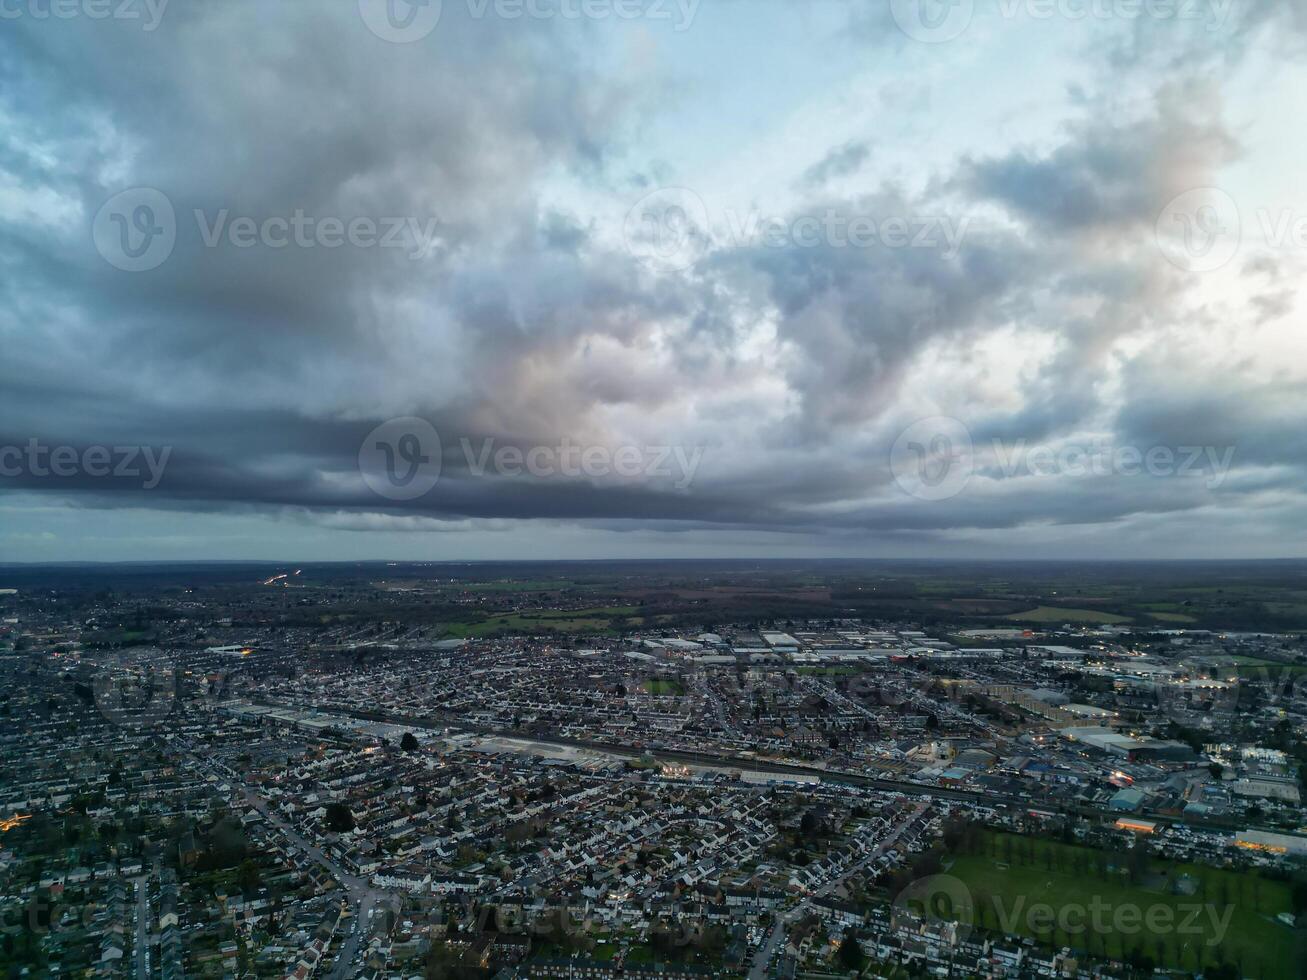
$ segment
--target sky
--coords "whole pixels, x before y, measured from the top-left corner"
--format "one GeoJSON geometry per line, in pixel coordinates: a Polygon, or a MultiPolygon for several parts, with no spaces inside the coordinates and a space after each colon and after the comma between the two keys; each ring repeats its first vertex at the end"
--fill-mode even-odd
{"type": "Polygon", "coordinates": [[[1307,2],[1299,0],[236,0],[3,0],[0,4],[0,561],[472,559],[645,557],[1266,558],[1307,556],[1307,344],[1299,286],[1307,259],[1307,2]]]}

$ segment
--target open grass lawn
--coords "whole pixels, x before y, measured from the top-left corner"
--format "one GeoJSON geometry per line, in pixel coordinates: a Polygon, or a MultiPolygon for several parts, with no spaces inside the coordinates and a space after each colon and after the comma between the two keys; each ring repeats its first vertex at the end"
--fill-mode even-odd
{"type": "Polygon", "coordinates": [[[1112,856],[1085,847],[1035,840],[1033,858],[1028,852],[1030,838],[1013,837],[1010,852],[1003,841],[1008,835],[987,832],[979,852],[955,857],[946,872],[964,882],[971,893],[977,926],[1027,936],[1053,948],[1068,946],[1095,955],[1121,959],[1134,949],[1167,968],[1195,971],[1223,960],[1237,965],[1245,977],[1290,980],[1299,976],[1297,939],[1292,929],[1274,920],[1277,914],[1290,909],[1289,886],[1248,873],[1154,860],[1134,884],[1124,871],[1106,870],[1112,856]],[[1192,894],[1178,893],[1172,885],[1186,875],[1191,880],[1192,894]],[[1051,914],[1037,907],[1051,906],[1051,914]]]}
{"type": "Polygon", "coordinates": [[[1109,623],[1109,624],[1131,622],[1130,617],[1096,610],[1042,606],[1034,609],[1005,616],[1007,620],[1047,623],[1084,622],[1109,623]]]}
{"type": "Polygon", "coordinates": [[[1285,673],[1292,674],[1297,674],[1307,670],[1307,666],[1299,664],[1287,664],[1246,656],[1232,656],[1225,659],[1235,664],[1241,677],[1245,677],[1255,680],[1278,676],[1285,673]]]}
{"type": "Polygon", "coordinates": [[[651,679],[644,682],[644,688],[650,695],[666,695],[679,696],[684,694],[684,689],[680,683],[674,680],[658,679],[651,679]]]}

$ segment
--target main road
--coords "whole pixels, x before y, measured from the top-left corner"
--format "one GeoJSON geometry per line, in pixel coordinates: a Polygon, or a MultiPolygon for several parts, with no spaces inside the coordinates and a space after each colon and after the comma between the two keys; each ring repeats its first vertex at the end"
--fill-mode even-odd
{"type": "Polygon", "coordinates": [[[774,924],[767,938],[754,956],[749,973],[749,980],[765,980],[769,966],[779,946],[784,939],[789,922],[803,918],[814,899],[824,897],[867,865],[885,854],[899,841],[905,830],[928,812],[931,803],[923,802],[918,805],[910,818],[897,825],[885,839],[879,842],[873,851],[844,870],[842,874],[828,882],[811,896],[803,899],[797,906],[785,913],[778,914],[774,924]]]}
{"type": "Polygon", "coordinates": [[[321,849],[318,844],[305,838],[296,828],[269,807],[267,803],[230,769],[200,755],[192,749],[191,756],[193,760],[219,777],[233,784],[244,800],[297,847],[329,872],[343,887],[353,911],[346,934],[331,972],[327,974],[328,980],[343,980],[356,974],[353,964],[368,928],[370,914],[379,900],[388,894],[385,890],[372,887],[366,878],[350,874],[321,849]]]}
{"type": "Polygon", "coordinates": [[[149,980],[150,972],[150,959],[148,929],[149,916],[148,901],[148,874],[134,879],[136,894],[136,916],[134,946],[134,955],[137,980],[149,980]]]}

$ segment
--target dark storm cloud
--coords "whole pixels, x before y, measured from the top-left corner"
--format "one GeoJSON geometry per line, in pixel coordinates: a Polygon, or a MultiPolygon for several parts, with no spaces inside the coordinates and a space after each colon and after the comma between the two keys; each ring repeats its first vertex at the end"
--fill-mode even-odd
{"type": "Polygon", "coordinates": [[[1198,185],[1220,164],[1232,159],[1238,146],[1221,124],[1217,100],[1211,89],[1201,85],[1167,87],[1158,99],[1156,114],[1150,118],[1122,123],[1093,118],[1072,128],[1064,145],[1043,156],[1019,150],[999,158],[965,161],[957,180],[966,193],[1001,204],[1040,233],[1128,232],[1132,227],[1151,226],[1161,209],[1178,194],[1198,185]]]}
{"type": "Polygon", "coordinates": [[[503,32],[490,23],[446,16],[425,51],[390,45],[368,34],[351,4],[309,12],[295,5],[220,4],[177,6],[154,34],[122,29],[105,45],[101,22],[12,22],[18,57],[7,101],[23,110],[19,143],[57,148],[58,154],[31,154],[20,175],[78,198],[88,216],[126,183],[157,187],[170,198],[178,214],[179,236],[173,256],[146,281],[117,273],[89,249],[86,239],[4,240],[5,253],[27,263],[33,295],[46,286],[95,306],[98,318],[114,318],[128,348],[149,344],[165,358],[212,358],[218,368],[248,369],[262,360],[282,361],[315,341],[357,349],[382,341],[396,314],[389,300],[445,285],[449,256],[490,243],[530,211],[532,177],[542,166],[592,166],[606,100],[620,98],[611,86],[602,90],[578,63],[566,64],[538,33],[503,32]],[[211,223],[221,215],[290,216],[298,209],[319,217],[392,216],[439,222],[439,250],[432,260],[415,262],[399,250],[207,248],[193,213],[198,208],[211,223]],[[29,109],[42,105],[60,106],[46,115],[29,109]]]}
{"type": "MultiPolygon", "coordinates": [[[[346,529],[438,530],[444,522],[545,520],[623,531],[644,528],[929,535],[1115,522],[1230,507],[1284,483],[1255,472],[1235,473],[1220,488],[1178,479],[1033,479],[985,461],[957,497],[924,504],[898,490],[888,452],[935,366],[989,384],[981,347],[1005,331],[1048,348],[1037,370],[1000,379],[1017,396],[995,405],[970,395],[952,407],[983,453],[992,443],[1068,439],[1108,420],[1118,438],[1143,445],[1236,445],[1247,466],[1303,465],[1302,432],[1292,435],[1292,385],[1159,395],[1154,381],[1167,365],[1142,362],[1108,393],[1119,341],[1169,323],[1185,286],[1151,249],[1151,223],[1171,195],[1205,180],[1237,151],[1214,91],[1199,84],[1167,83],[1149,111],[1126,117],[1091,95],[1052,147],[1001,149],[956,162],[912,191],[888,182],[833,195],[872,160],[865,141],[842,142],[799,162],[790,221],[818,214],[944,220],[964,231],[957,248],[730,243],[682,274],[655,276],[596,227],[593,214],[571,212],[541,189],[559,173],[596,188],[621,184],[606,171],[641,96],[593,68],[581,34],[545,22],[521,32],[447,12],[427,44],[391,46],[366,32],[354,7],[174,2],[158,32],[148,34],[97,23],[10,23],[2,40],[0,168],[23,190],[31,215],[0,223],[0,386],[6,403],[0,445],[168,447],[168,467],[156,487],[20,473],[3,486],[70,496],[87,506],[284,515],[346,529]],[[402,250],[208,247],[193,215],[400,217],[436,222],[430,251],[416,258],[402,250]],[[704,452],[695,480],[476,476],[459,440],[503,446],[660,444],[704,452]],[[124,274],[95,254],[86,226],[108,196],[137,184],[164,191],[178,213],[178,243],[166,263],[143,275],[124,274]],[[357,459],[366,435],[389,417],[425,417],[442,434],[442,477],[429,493],[408,502],[381,499],[364,484],[357,459]]],[[[1268,291],[1262,315],[1282,314],[1288,300],[1268,291]]],[[[952,380],[926,393],[948,404],[952,380]]]]}
{"type": "Polygon", "coordinates": [[[1208,378],[1206,387],[1168,385],[1140,386],[1118,412],[1118,427],[1126,438],[1145,444],[1234,446],[1241,465],[1279,469],[1285,486],[1300,487],[1307,476],[1307,430],[1303,423],[1303,393],[1301,385],[1288,380],[1216,385],[1217,378],[1208,378]]]}

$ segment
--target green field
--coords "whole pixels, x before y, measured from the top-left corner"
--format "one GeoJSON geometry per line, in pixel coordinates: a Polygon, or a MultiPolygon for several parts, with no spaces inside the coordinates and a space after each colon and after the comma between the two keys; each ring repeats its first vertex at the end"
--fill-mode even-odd
{"type": "Polygon", "coordinates": [[[1074,622],[1089,622],[1113,624],[1131,622],[1130,617],[1095,610],[1044,606],[1040,606],[1032,610],[1008,615],[1005,619],[1021,622],[1055,623],[1074,622]]]}
{"type": "Polygon", "coordinates": [[[643,685],[647,693],[654,695],[664,695],[679,696],[684,694],[684,689],[680,683],[674,680],[653,679],[645,681],[643,685]]]}
{"type": "Polygon", "coordinates": [[[1289,664],[1254,657],[1238,655],[1230,655],[1221,657],[1221,663],[1229,663],[1235,665],[1241,676],[1247,676],[1255,678],[1267,676],[1277,676],[1281,673],[1288,673],[1295,674],[1307,670],[1307,666],[1300,664],[1289,664]]]}
{"type": "Polygon", "coordinates": [[[976,926],[1027,936],[1055,949],[1066,945],[1094,956],[1124,959],[1133,951],[1167,968],[1194,971],[1225,961],[1238,966],[1244,976],[1268,980],[1290,980],[1296,976],[1296,932],[1274,918],[1291,907],[1289,886],[1248,873],[1154,860],[1137,869],[1134,883],[1125,869],[1109,868],[1114,860],[1126,864],[1125,858],[1078,846],[986,831],[976,852],[954,857],[946,872],[962,881],[972,893],[976,926]],[[1091,928],[1095,906],[1100,929],[1091,928]],[[1051,914],[1037,907],[1051,906],[1051,914]]]}
{"type": "Polygon", "coordinates": [[[549,610],[508,613],[486,619],[448,623],[443,628],[443,635],[452,638],[475,638],[501,634],[535,634],[552,632],[567,633],[612,633],[612,620],[631,616],[639,607],[629,606],[610,606],[573,610],[549,610]]]}

